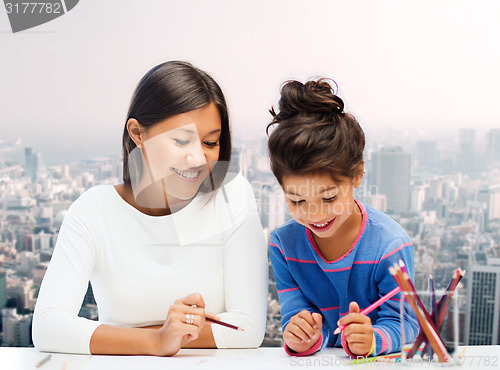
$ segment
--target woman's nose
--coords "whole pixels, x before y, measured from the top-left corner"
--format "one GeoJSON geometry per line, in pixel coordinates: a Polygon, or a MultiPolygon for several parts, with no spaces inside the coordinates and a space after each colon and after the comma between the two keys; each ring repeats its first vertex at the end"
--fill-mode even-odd
{"type": "Polygon", "coordinates": [[[200,143],[196,143],[198,144],[193,145],[186,157],[186,160],[190,168],[191,167],[195,167],[205,165],[207,162],[203,149],[200,143]]]}

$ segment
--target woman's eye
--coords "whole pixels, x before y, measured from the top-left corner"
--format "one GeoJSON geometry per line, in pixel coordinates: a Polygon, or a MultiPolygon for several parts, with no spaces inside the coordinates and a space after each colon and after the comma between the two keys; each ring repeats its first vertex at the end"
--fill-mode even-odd
{"type": "Polygon", "coordinates": [[[295,206],[300,204],[304,202],[304,200],[294,201],[295,200],[290,200],[290,204],[295,206]]]}
{"type": "Polygon", "coordinates": [[[323,198],[323,201],[326,202],[333,202],[337,197],[337,195],[334,196],[329,198],[323,198]]]}
{"type": "Polygon", "coordinates": [[[219,145],[219,142],[217,141],[213,141],[215,142],[204,142],[204,146],[205,145],[208,147],[215,147],[219,145]]]}
{"type": "Polygon", "coordinates": [[[174,139],[174,141],[177,145],[182,146],[187,145],[189,142],[189,140],[174,139]]]}

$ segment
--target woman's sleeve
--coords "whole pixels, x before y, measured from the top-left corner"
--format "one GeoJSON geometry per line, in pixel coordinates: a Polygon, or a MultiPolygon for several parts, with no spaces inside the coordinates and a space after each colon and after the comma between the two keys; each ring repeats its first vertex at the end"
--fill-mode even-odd
{"type": "Polygon", "coordinates": [[[89,354],[90,339],[94,331],[100,324],[99,322],[77,317],[88,286],[89,279],[95,262],[95,245],[91,234],[85,224],[78,216],[77,208],[74,204],[69,210],[62,224],[52,258],[41,285],[33,317],[32,332],[33,342],[36,348],[41,351],[89,354]]]}
{"type": "Polygon", "coordinates": [[[267,248],[254,197],[250,184],[242,178],[235,180],[242,191],[235,198],[234,194],[227,194],[234,224],[224,235],[224,283],[226,312],[219,314],[222,320],[244,328],[243,332],[230,329],[217,325],[212,325],[212,330],[216,344],[218,348],[254,348],[260,346],[264,337],[266,326],[268,288],[268,271],[267,248]]]}

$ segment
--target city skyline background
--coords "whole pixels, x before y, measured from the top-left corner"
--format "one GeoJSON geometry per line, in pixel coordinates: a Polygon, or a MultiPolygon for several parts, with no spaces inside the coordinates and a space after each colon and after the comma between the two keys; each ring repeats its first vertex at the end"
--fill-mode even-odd
{"type": "MultiPolygon", "coordinates": [[[[355,198],[391,215],[404,227],[412,239],[415,257],[415,288],[426,291],[429,274],[433,275],[437,289],[444,289],[457,266],[468,272],[458,293],[461,297],[451,311],[458,310],[459,323],[459,343],[474,344],[499,344],[500,337],[500,129],[489,130],[485,149],[475,141],[476,131],[470,128],[458,132],[458,144],[451,148],[440,147],[432,140],[414,142],[410,148],[378,145],[369,145],[365,152],[365,180],[355,198]]],[[[2,319],[1,345],[14,346],[30,345],[30,323],[39,285],[47,269],[62,221],[70,204],[88,188],[100,184],[116,184],[121,176],[121,161],[119,157],[97,158],[56,166],[41,166],[43,155],[29,147],[23,147],[24,160],[20,162],[0,158],[0,304],[2,319]]],[[[290,219],[284,200],[283,192],[269,169],[265,140],[249,139],[233,147],[232,165],[252,184],[265,236],[290,219]]],[[[263,346],[282,346],[280,306],[271,265],[269,265],[269,287],[267,329],[263,346]]],[[[92,319],[98,319],[98,312],[90,286],[78,315],[92,319]]],[[[453,342],[453,331],[449,331],[451,320],[444,327],[447,340],[453,342]]],[[[383,145],[385,137],[374,139],[383,145]]]]}
{"type": "Polygon", "coordinates": [[[270,117],[268,109],[277,103],[281,83],[290,78],[305,80],[316,75],[335,78],[347,110],[356,116],[369,137],[371,132],[386,131],[401,140],[407,135],[443,140],[461,128],[472,127],[485,133],[500,124],[500,112],[495,108],[499,97],[500,74],[496,70],[500,57],[496,37],[500,32],[500,4],[494,1],[424,1],[416,3],[388,0],[375,2],[361,1],[279,1],[229,2],[217,0],[183,2],[125,1],[111,0],[104,3],[93,0],[78,3],[71,12],[53,21],[28,31],[12,35],[6,12],[0,10],[0,45],[4,56],[0,73],[0,100],[3,106],[0,116],[4,129],[1,140],[14,141],[21,137],[24,145],[42,152],[48,165],[95,156],[119,155],[121,134],[128,105],[135,85],[145,72],[162,61],[177,59],[186,60],[207,71],[219,82],[227,97],[235,137],[265,137],[265,127],[270,117]]]}
{"type": "MultiPolygon", "coordinates": [[[[212,74],[224,90],[232,119],[235,152],[234,160],[241,165],[242,173],[253,185],[266,234],[287,220],[285,205],[269,168],[265,150],[265,129],[270,117],[268,109],[277,103],[281,82],[294,77],[302,81],[318,75],[335,78],[347,110],[358,118],[368,138],[365,156],[367,170],[360,199],[391,215],[408,231],[414,243],[418,288],[424,289],[429,273],[434,273],[437,286],[445,285],[455,267],[471,268],[464,281],[470,301],[460,309],[461,318],[468,322],[460,342],[500,343],[500,147],[500,111],[496,109],[500,83],[500,50],[496,41],[499,30],[500,2],[482,0],[478,1],[403,2],[395,0],[369,1],[280,1],[228,2],[219,0],[179,2],[88,0],[80,2],[71,12],[43,26],[12,35],[6,13],[0,9],[0,45],[2,52],[0,95],[3,133],[0,137],[0,251],[0,306],[5,306],[2,343],[16,346],[15,333],[24,333],[19,343],[29,340],[30,315],[67,206],[87,188],[100,183],[120,182],[121,133],[133,88],[148,69],[165,60],[182,59],[212,74]],[[488,324],[477,321],[476,306],[489,308],[488,324]]],[[[282,345],[276,287],[270,279],[267,345],[282,345]]],[[[88,307],[82,307],[82,317],[98,317],[89,292],[88,307]]]]}

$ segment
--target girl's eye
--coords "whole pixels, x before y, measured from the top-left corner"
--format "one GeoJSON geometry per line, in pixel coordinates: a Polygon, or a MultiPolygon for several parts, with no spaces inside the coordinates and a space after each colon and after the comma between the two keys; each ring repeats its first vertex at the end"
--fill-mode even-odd
{"type": "Polygon", "coordinates": [[[333,202],[337,197],[337,195],[334,196],[329,198],[323,198],[323,201],[326,202],[333,202]]]}
{"type": "Polygon", "coordinates": [[[188,144],[189,142],[189,140],[174,139],[175,143],[180,146],[184,146],[188,144]]]}
{"type": "Polygon", "coordinates": [[[290,200],[290,204],[296,206],[304,202],[304,200],[294,201],[295,200],[290,200]]]}
{"type": "Polygon", "coordinates": [[[219,145],[219,142],[217,141],[213,141],[215,142],[204,142],[204,144],[208,147],[215,147],[219,145]]]}

